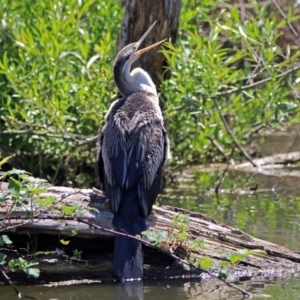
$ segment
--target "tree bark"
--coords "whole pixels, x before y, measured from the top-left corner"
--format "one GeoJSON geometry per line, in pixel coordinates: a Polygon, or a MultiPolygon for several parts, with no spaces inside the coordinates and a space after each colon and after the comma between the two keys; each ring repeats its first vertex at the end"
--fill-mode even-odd
{"type": "MultiPolygon", "coordinates": [[[[138,41],[150,26],[157,20],[157,23],[145,40],[142,47],[153,44],[163,39],[170,38],[170,42],[175,43],[177,35],[181,5],[181,0],[159,0],[155,1],[141,0],[123,0],[124,10],[125,8],[122,27],[118,45],[119,50],[131,43],[138,41]]],[[[160,52],[159,54],[159,48],[148,52],[141,57],[135,64],[135,67],[141,67],[146,70],[152,79],[156,86],[159,83],[158,73],[162,73],[164,64],[165,62],[164,57],[160,52]]]]}

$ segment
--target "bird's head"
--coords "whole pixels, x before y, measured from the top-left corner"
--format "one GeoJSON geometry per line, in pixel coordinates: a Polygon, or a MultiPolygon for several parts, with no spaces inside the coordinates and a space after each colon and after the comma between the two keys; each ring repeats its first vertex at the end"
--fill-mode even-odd
{"type": "Polygon", "coordinates": [[[151,45],[142,49],[139,49],[142,43],[145,39],[156,23],[156,21],[144,34],[137,42],[128,45],[121,49],[116,58],[113,67],[114,75],[114,79],[121,93],[125,96],[131,93],[139,90],[138,86],[146,85],[150,84],[151,88],[154,85],[149,75],[143,70],[139,68],[135,69],[136,71],[131,74],[131,67],[134,61],[136,61],[141,55],[163,43],[166,39],[151,45]]]}

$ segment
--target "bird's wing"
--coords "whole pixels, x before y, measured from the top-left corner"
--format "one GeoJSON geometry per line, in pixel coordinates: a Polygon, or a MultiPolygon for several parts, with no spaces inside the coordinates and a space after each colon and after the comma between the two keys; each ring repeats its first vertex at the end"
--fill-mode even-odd
{"type": "Polygon", "coordinates": [[[102,151],[103,137],[103,132],[101,132],[99,138],[97,148],[97,170],[98,176],[102,190],[105,192],[105,176],[104,167],[104,163],[102,155],[102,151]]]}
{"type": "Polygon", "coordinates": [[[110,200],[110,208],[113,213],[117,212],[119,208],[122,197],[122,184],[119,183],[125,179],[123,179],[126,175],[126,165],[124,168],[124,162],[123,157],[125,152],[125,135],[126,137],[125,126],[120,131],[120,127],[115,121],[114,117],[118,109],[125,100],[122,98],[115,101],[111,106],[105,117],[105,125],[102,130],[100,137],[98,152],[98,169],[99,179],[103,190],[110,200]]]}
{"type": "Polygon", "coordinates": [[[131,133],[127,143],[128,147],[130,153],[135,153],[134,158],[129,164],[130,168],[127,174],[129,179],[134,179],[128,182],[128,187],[137,184],[138,192],[138,199],[144,215],[147,216],[150,214],[152,207],[160,190],[161,179],[162,175],[162,169],[166,159],[167,143],[166,131],[163,126],[162,119],[158,118],[154,115],[150,117],[145,114],[141,113],[135,122],[134,130],[131,133]],[[130,176],[130,174],[136,167],[139,177],[130,176]],[[131,167],[135,164],[135,167],[131,167]]]}
{"type": "Polygon", "coordinates": [[[135,189],[140,206],[144,215],[147,216],[151,213],[152,206],[160,190],[160,186],[162,174],[162,170],[167,154],[168,142],[166,133],[163,124],[162,117],[157,115],[155,110],[137,111],[131,119],[122,109],[118,110],[119,104],[111,108],[106,117],[106,122],[102,132],[102,137],[100,141],[101,146],[99,163],[102,167],[102,178],[100,173],[100,179],[107,195],[110,199],[110,208],[113,213],[118,213],[124,192],[135,189]]]}

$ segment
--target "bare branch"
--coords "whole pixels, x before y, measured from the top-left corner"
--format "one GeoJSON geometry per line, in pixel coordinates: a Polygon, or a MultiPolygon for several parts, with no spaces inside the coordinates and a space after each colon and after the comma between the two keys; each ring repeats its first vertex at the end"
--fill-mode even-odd
{"type": "Polygon", "coordinates": [[[297,39],[299,39],[299,35],[292,24],[288,21],[288,19],[286,15],[283,11],[279,5],[276,0],[271,0],[278,10],[287,23],[292,32],[297,39]]]}
{"type": "Polygon", "coordinates": [[[210,140],[213,145],[217,150],[224,158],[227,162],[228,160],[228,158],[224,149],[217,140],[209,136],[206,137],[210,140]]]}
{"type": "Polygon", "coordinates": [[[89,137],[82,135],[72,134],[68,133],[60,134],[56,134],[47,132],[43,132],[35,131],[30,129],[26,130],[5,130],[0,132],[0,134],[13,135],[22,135],[22,134],[31,136],[35,135],[39,136],[44,137],[56,138],[66,140],[72,140],[80,145],[88,144],[89,143],[94,142],[98,139],[98,135],[90,136],[89,137]]]}
{"type": "Polygon", "coordinates": [[[218,100],[215,98],[211,99],[213,100],[220,117],[227,131],[236,145],[248,161],[255,167],[257,167],[257,165],[253,161],[249,155],[243,148],[238,141],[233,133],[226,120],[222,114],[220,110],[218,100]]]}
{"type": "Polygon", "coordinates": [[[12,282],[6,273],[3,266],[0,265],[0,270],[3,276],[7,282],[9,284],[16,294],[18,298],[26,298],[30,299],[37,300],[36,298],[29,296],[25,294],[22,294],[18,289],[12,282]]]}
{"type": "MultiPolygon", "coordinates": [[[[270,81],[274,78],[269,77],[262,80],[256,82],[252,84],[246,85],[238,88],[234,88],[229,90],[222,91],[218,93],[217,93],[212,97],[214,98],[222,96],[227,96],[232,94],[235,93],[247,90],[255,87],[270,81]]],[[[275,76],[276,79],[286,76],[300,69],[300,65],[299,65],[295,67],[275,76]]]]}

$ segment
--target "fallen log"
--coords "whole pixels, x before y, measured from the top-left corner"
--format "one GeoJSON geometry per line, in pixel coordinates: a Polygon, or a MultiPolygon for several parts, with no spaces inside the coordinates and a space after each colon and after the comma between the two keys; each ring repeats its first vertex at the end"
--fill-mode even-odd
{"type": "Polygon", "coordinates": [[[253,159],[253,161],[257,167],[257,168],[253,167],[253,165],[249,162],[244,162],[230,167],[234,169],[239,169],[246,170],[250,169],[250,171],[255,170],[260,171],[260,168],[263,168],[267,166],[274,165],[285,165],[290,163],[294,164],[298,162],[300,159],[300,154],[299,150],[294,152],[284,153],[278,153],[273,155],[260,158],[253,159]]]}
{"type": "MultiPolygon", "coordinates": [[[[0,230],[0,234],[7,233],[11,236],[15,244],[35,234],[39,234],[39,244],[48,244],[35,253],[35,257],[40,263],[41,279],[45,281],[57,281],[80,278],[105,278],[113,276],[112,257],[113,238],[112,225],[112,216],[108,207],[108,200],[102,194],[89,189],[80,189],[61,187],[50,187],[41,197],[53,197],[57,200],[52,206],[75,204],[82,209],[82,213],[75,217],[53,216],[50,211],[37,211],[33,214],[33,218],[28,218],[28,212],[32,212],[33,203],[34,199],[29,200],[28,204],[14,210],[8,214],[8,206],[0,203],[0,212],[2,219],[0,230]],[[71,240],[70,247],[86,254],[81,258],[59,253],[54,245],[58,236],[71,240]],[[76,230],[76,237],[71,237],[76,230]]],[[[183,261],[196,261],[205,257],[209,258],[212,263],[210,271],[217,276],[220,268],[220,262],[228,260],[223,253],[236,253],[240,250],[264,250],[265,254],[261,253],[248,256],[237,264],[233,264],[230,268],[230,274],[236,278],[252,278],[258,281],[277,278],[284,278],[300,271],[300,254],[275,244],[261,240],[247,234],[240,230],[221,223],[203,214],[168,206],[159,207],[154,206],[152,214],[146,219],[149,230],[171,231],[174,215],[181,213],[189,216],[189,231],[191,238],[201,238],[204,242],[204,246],[184,252],[179,246],[174,253],[183,261]]],[[[176,261],[165,253],[160,253],[159,249],[145,247],[144,251],[145,263],[145,277],[155,277],[200,276],[203,280],[211,277],[207,273],[176,261]]],[[[0,183],[2,193],[7,188],[7,184],[0,183]]]]}

